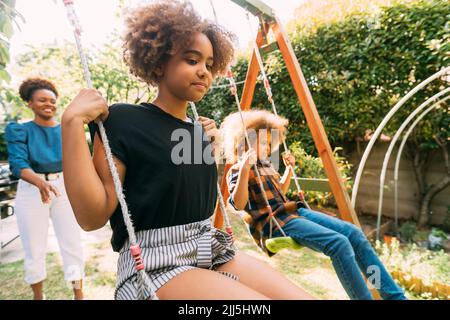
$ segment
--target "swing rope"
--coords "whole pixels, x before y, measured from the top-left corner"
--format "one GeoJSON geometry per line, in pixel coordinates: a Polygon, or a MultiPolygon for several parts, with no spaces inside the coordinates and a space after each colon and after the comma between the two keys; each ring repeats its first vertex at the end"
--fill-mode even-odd
{"type": "MultiPolygon", "coordinates": [[[[274,215],[271,207],[268,201],[265,189],[264,188],[259,171],[255,162],[252,166],[256,174],[257,181],[267,209],[270,219],[270,238],[272,238],[272,232],[273,222],[276,225],[285,238],[286,234],[279,224],[274,215]]],[[[245,137],[245,141],[249,149],[251,148],[250,142],[246,128],[242,110],[237,92],[237,87],[231,70],[227,70],[227,78],[230,83],[231,91],[232,95],[234,96],[235,100],[240,116],[243,127],[244,137],[245,137]]]]}
{"type": "MultiPolygon", "coordinates": [[[[256,56],[259,67],[263,80],[264,86],[268,101],[271,103],[272,109],[275,115],[278,116],[277,108],[274,101],[271,86],[267,75],[265,69],[262,57],[256,42],[256,37],[252,38],[255,39],[253,43],[255,56],[256,56]]],[[[293,175],[294,180],[300,200],[303,202],[308,209],[311,209],[309,205],[305,199],[303,190],[301,189],[295,170],[295,166],[289,165],[289,168],[293,175]]],[[[246,17],[249,25],[249,29],[251,33],[252,37],[254,36],[250,19],[248,11],[246,13],[246,17]]],[[[283,145],[284,149],[287,154],[291,154],[291,152],[287,145],[286,140],[283,140],[283,145]]]]}
{"type": "MultiPolygon", "coordinates": [[[[256,163],[252,165],[254,170],[256,174],[258,184],[262,194],[268,214],[270,218],[270,233],[269,237],[272,238],[272,234],[273,224],[274,223],[280,231],[285,238],[286,234],[276,219],[267,198],[266,192],[264,188],[258,168],[256,163]]],[[[235,99],[235,102],[237,106],[240,116],[243,127],[245,141],[249,149],[251,149],[251,145],[246,128],[242,110],[239,99],[238,95],[237,86],[232,72],[230,66],[226,72],[226,76],[229,82],[230,86],[230,90],[235,99]]],[[[216,24],[218,23],[218,19],[214,5],[212,0],[210,0],[210,4],[213,10],[214,15],[216,24]]]]}
{"type": "MultiPolygon", "coordinates": [[[[217,183],[217,191],[220,209],[221,209],[225,222],[225,228],[227,233],[234,239],[233,234],[233,230],[228,214],[226,210],[224,201],[220,186],[218,180],[217,183]]],[[[199,117],[196,106],[194,102],[190,102],[191,109],[194,115],[195,121],[198,122],[199,117]]]]}
{"type": "MultiPolygon", "coordinates": [[[[100,133],[103,143],[109,168],[113,178],[116,195],[120,204],[123,217],[129,237],[130,243],[130,250],[133,257],[138,276],[138,295],[139,299],[145,299],[145,289],[148,288],[150,293],[151,300],[158,300],[155,291],[145,270],[140,247],[137,242],[132,220],[125,198],[117,169],[114,162],[111,150],[104,126],[102,121],[98,120],[97,124],[98,124],[100,133]]],[[[62,0],[67,10],[67,15],[73,29],[78,52],[81,62],[84,75],[88,88],[93,88],[89,70],[87,58],[83,50],[81,43],[81,29],[78,18],[75,11],[73,0],[62,0]]]]}

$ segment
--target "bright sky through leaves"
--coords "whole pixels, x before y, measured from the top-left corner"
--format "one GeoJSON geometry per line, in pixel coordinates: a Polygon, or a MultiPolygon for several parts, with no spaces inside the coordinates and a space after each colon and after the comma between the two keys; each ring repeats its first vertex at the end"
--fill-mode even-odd
{"type": "MultiPolygon", "coordinates": [[[[26,23],[21,26],[21,30],[16,30],[11,42],[11,55],[13,59],[18,54],[26,51],[27,45],[40,45],[46,43],[61,43],[65,40],[73,41],[72,32],[66,17],[66,12],[61,0],[17,0],[16,9],[25,17],[26,23]]],[[[87,47],[95,46],[99,47],[108,40],[108,36],[114,28],[123,31],[123,17],[116,16],[119,0],[75,0],[76,8],[83,30],[83,44],[87,47]]],[[[243,9],[228,0],[213,0],[220,23],[238,35],[239,39],[239,45],[242,49],[247,47],[251,38],[251,32],[243,9]]],[[[295,8],[301,4],[304,0],[265,0],[266,4],[273,7],[282,21],[286,23],[291,19],[295,8]]],[[[209,0],[193,0],[191,1],[202,16],[214,19],[209,0]]],[[[125,0],[125,4],[133,6],[146,1],[133,0],[125,0]]],[[[257,20],[252,18],[254,35],[256,32],[257,20]]]]}

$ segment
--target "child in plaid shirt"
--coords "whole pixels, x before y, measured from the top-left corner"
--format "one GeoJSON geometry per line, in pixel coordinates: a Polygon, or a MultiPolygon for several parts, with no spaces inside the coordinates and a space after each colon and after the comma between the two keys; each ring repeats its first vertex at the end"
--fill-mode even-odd
{"type": "Polygon", "coordinates": [[[402,290],[394,281],[378,258],[371,245],[361,230],[352,224],[306,208],[301,202],[290,201],[285,194],[289,187],[292,173],[290,166],[295,166],[295,157],[291,154],[283,154],[283,161],[287,169],[282,178],[275,169],[273,165],[277,158],[279,146],[285,138],[287,119],[262,110],[243,111],[244,120],[251,146],[249,150],[245,143],[242,123],[239,113],[234,113],[225,118],[221,128],[224,138],[224,152],[228,163],[235,163],[230,169],[226,177],[230,195],[229,202],[236,210],[244,210],[248,213],[243,217],[257,245],[269,255],[273,254],[265,247],[265,241],[271,236],[275,238],[283,235],[275,224],[270,223],[269,213],[262,191],[265,194],[276,220],[287,236],[292,238],[295,243],[325,254],[330,257],[339,279],[350,298],[360,300],[372,299],[372,296],[361,272],[367,277],[375,280],[374,284],[384,299],[402,300],[406,299],[402,290]],[[264,190],[261,190],[253,165],[255,162],[259,172],[264,190]]]}

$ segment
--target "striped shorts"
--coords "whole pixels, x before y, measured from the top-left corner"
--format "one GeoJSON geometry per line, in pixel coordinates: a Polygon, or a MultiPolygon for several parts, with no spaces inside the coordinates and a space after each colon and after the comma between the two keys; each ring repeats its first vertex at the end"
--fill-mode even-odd
{"type": "MultiPolygon", "coordinates": [[[[236,251],[231,236],[221,230],[212,227],[210,218],[202,221],[181,225],[141,231],[136,233],[137,243],[140,247],[143,261],[152,285],[151,289],[155,292],[175,276],[185,271],[196,268],[202,268],[214,270],[220,265],[233,259],[236,251]]],[[[134,261],[129,248],[130,244],[128,239],[119,253],[116,289],[113,297],[117,300],[136,300],[138,296],[138,284],[134,261]]],[[[220,272],[234,279],[238,280],[237,276],[224,272],[220,272]]],[[[150,297],[150,292],[146,292],[146,296],[150,297]]]]}

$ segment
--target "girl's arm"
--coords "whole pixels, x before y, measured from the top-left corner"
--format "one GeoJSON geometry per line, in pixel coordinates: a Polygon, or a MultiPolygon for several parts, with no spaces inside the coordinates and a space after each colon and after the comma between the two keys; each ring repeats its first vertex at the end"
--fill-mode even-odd
{"type": "Polygon", "coordinates": [[[280,181],[282,192],[285,193],[287,192],[289,188],[292,175],[292,170],[290,166],[286,167],[284,174],[281,180],[280,181]]]}
{"type": "Polygon", "coordinates": [[[256,152],[252,149],[251,149],[245,153],[242,160],[240,169],[238,179],[236,183],[236,186],[231,196],[237,209],[242,210],[244,209],[248,201],[248,185],[249,175],[250,169],[252,164],[256,162],[256,152]]]}
{"type": "Polygon", "coordinates": [[[237,210],[243,210],[245,207],[248,201],[248,183],[250,167],[241,166],[240,171],[239,169],[239,174],[235,189],[234,190],[231,196],[235,205],[237,210]]]}
{"type": "MultiPolygon", "coordinates": [[[[86,89],[81,91],[68,107],[63,115],[61,124],[62,134],[63,169],[65,187],[76,218],[80,226],[86,231],[90,231],[98,229],[105,225],[117,206],[118,201],[114,189],[112,177],[109,171],[102,142],[96,134],[94,140],[94,154],[92,160],[84,132],[84,125],[100,116],[107,116],[107,106],[105,100],[94,90],[86,89]]],[[[123,183],[126,168],[118,159],[114,158],[121,182],[123,183]]]]}

